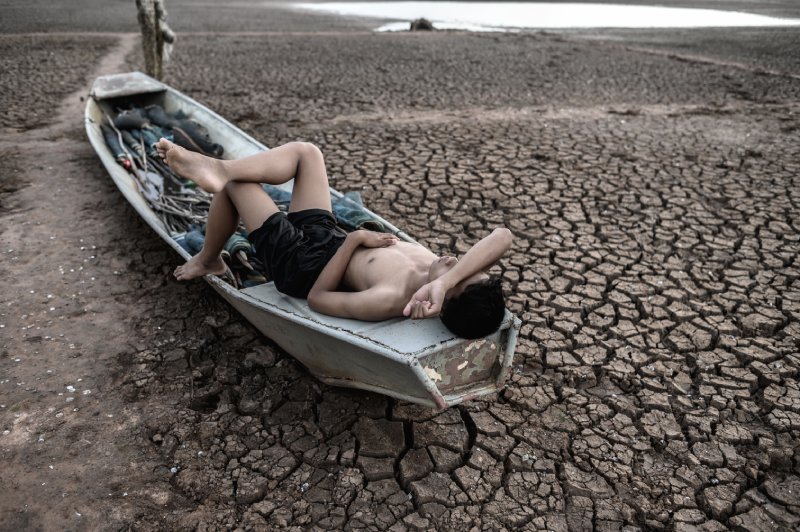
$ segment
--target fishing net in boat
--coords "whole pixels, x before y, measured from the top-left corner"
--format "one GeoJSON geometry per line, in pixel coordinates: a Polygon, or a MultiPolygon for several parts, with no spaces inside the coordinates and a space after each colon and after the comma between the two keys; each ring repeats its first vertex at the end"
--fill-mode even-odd
{"type": "Polygon", "coordinates": [[[217,158],[223,154],[223,147],[211,142],[207,131],[180,111],[174,114],[167,114],[160,106],[153,105],[143,108],[120,109],[113,119],[107,115],[107,122],[100,126],[105,140],[118,162],[130,171],[135,179],[143,196],[157,214],[171,235],[186,232],[191,224],[205,224],[212,195],[199,188],[192,182],[176,175],[158,156],[154,145],[163,137],[189,149],[217,158]]]}
{"type": "MultiPolygon", "coordinates": [[[[203,246],[206,223],[212,195],[197,187],[192,181],[184,179],[173,172],[158,156],[155,146],[159,139],[163,137],[187,149],[212,157],[220,158],[224,151],[222,146],[212,142],[207,130],[180,111],[170,114],[158,105],[151,105],[146,107],[133,107],[126,109],[118,109],[114,117],[106,116],[106,123],[100,125],[106,143],[119,163],[129,171],[134,178],[142,195],[172,237],[191,255],[197,254],[203,246]]],[[[227,241],[222,254],[230,270],[223,278],[235,287],[247,287],[266,282],[259,261],[243,227],[227,241]]]]}
{"type": "MultiPolygon", "coordinates": [[[[221,158],[224,152],[223,146],[212,142],[208,130],[180,111],[170,114],[157,105],[119,109],[114,117],[106,116],[107,122],[100,126],[106,143],[118,162],[132,174],[142,195],[173,238],[191,255],[197,254],[203,246],[205,228],[212,195],[197,187],[194,183],[175,174],[158,156],[155,145],[161,137],[166,138],[187,149],[212,157],[221,158]]],[[[226,280],[237,287],[246,287],[265,282],[260,262],[248,240],[246,230],[242,226],[226,243],[222,254],[231,271],[226,280]]],[[[383,223],[366,210],[358,193],[352,192],[332,198],[332,208],[339,224],[344,230],[366,229],[382,232],[387,231],[383,223]]],[[[264,185],[265,190],[281,210],[287,210],[291,200],[291,193],[278,187],[264,185]]]]}

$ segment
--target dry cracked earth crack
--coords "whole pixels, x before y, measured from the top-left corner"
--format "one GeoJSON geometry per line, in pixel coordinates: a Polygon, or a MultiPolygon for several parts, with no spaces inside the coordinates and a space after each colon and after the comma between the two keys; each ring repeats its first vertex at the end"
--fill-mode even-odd
{"type": "MultiPolygon", "coordinates": [[[[153,466],[151,477],[169,496],[145,504],[146,482],[122,515],[132,528],[351,530],[792,530],[800,526],[800,187],[800,80],[774,79],[724,65],[699,64],[539,35],[474,36],[458,34],[420,38],[344,34],[332,37],[282,37],[268,42],[246,37],[188,38],[177,51],[169,81],[237,122],[270,146],[298,138],[319,144],[326,156],[334,188],[361,191],[365,204],[438,252],[461,251],[494,227],[505,224],[515,234],[514,249],[493,271],[503,278],[510,308],[523,322],[512,376],[502,393],[439,413],[378,395],[325,387],[257,332],[200,282],[178,286],[167,274],[178,259],[126,208],[103,205],[117,194],[106,184],[89,194],[108,225],[117,259],[103,258],[99,270],[125,268],[126,280],[102,304],[129,310],[106,393],[140,409],[133,443],[153,466]],[[261,53],[261,71],[244,73],[237,63],[261,53]],[[180,57],[214,53],[216,70],[180,57]],[[459,114],[464,107],[490,109],[490,119],[459,114]],[[386,57],[396,57],[398,69],[381,71],[386,57]],[[650,112],[653,105],[671,106],[669,112],[650,112]],[[425,57],[436,53],[436,69],[425,57]]],[[[100,165],[87,155],[76,163],[86,183],[104,178],[100,165]]],[[[9,215],[27,207],[15,193],[2,198],[9,215]]],[[[18,325],[6,309],[1,320],[18,325]]]]}

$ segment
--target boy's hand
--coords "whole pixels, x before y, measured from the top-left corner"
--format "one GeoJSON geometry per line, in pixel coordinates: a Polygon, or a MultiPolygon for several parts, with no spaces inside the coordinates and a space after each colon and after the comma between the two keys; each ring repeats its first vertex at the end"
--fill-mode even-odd
{"type": "Polygon", "coordinates": [[[358,233],[359,241],[360,245],[369,248],[375,248],[392,246],[399,240],[393,235],[384,233],[380,233],[366,230],[360,230],[358,233]]]}
{"type": "Polygon", "coordinates": [[[437,279],[422,286],[412,297],[404,309],[403,314],[414,319],[427,318],[437,316],[441,311],[444,301],[446,292],[446,288],[442,282],[437,279]]]}

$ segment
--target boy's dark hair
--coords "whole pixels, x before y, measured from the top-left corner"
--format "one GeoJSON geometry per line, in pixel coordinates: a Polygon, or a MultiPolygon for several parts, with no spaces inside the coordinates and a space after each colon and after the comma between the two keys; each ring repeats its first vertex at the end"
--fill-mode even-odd
{"type": "Polygon", "coordinates": [[[439,318],[451,332],[460,337],[468,339],[474,339],[481,338],[496,331],[502,322],[505,312],[505,305],[500,278],[492,277],[487,280],[467,286],[461,294],[445,301],[439,318]]]}

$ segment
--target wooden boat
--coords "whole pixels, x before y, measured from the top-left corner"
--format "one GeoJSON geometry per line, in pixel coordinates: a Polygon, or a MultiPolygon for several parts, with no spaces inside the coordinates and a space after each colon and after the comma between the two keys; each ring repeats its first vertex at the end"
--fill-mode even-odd
{"type": "MultiPolygon", "coordinates": [[[[272,282],[239,290],[209,274],[206,279],[214,289],[260,331],[307,367],[318,379],[330,385],[351,387],[381,393],[400,399],[442,409],[502,388],[510,370],[520,321],[507,311],[500,330],[480,340],[466,340],[454,337],[438,319],[417,320],[397,319],[380,322],[364,322],[327,316],[311,311],[305,300],[292,298],[278,292],[272,282]]],[[[105,142],[99,126],[120,102],[135,99],[138,104],[157,103],[169,112],[181,110],[210,131],[213,141],[224,146],[225,158],[240,158],[268,149],[221,117],[187,96],[139,72],[100,77],[96,80],[85,110],[85,126],[89,140],[118,188],[141,216],[179,255],[188,260],[190,256],[175,240],[141,194],[133,177],[115,159],[105,142]]],[[[370,213],[400,238],[413,242],[411,237],[374,213],[370,213]]],[[[290,182],[281,187],[291,192],[290,182]]],[[[330,189],[334,198],[342,195],[330,189]]]]}

